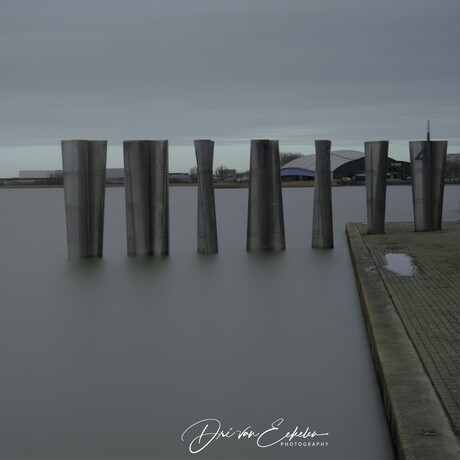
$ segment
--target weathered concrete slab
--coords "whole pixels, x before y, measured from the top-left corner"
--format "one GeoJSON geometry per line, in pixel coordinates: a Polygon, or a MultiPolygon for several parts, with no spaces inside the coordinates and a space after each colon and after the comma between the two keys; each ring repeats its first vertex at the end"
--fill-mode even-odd
{"type": "Polygon", "coordinates": [[[367,235],[367,226],[363,224],[347,224],[346,228],[364,315],[375,365],[380,381],[387,415],[398,454],[403,459],[460,459],[460,443],[458,438],[460,427],[460,304],[460,265],[459,260],[460,222],[443,222],[444,231],[425,233],[413,232],[413,223],[386,223],[386,235],[367,235]],[[385,253],[409,254],[418,268],[412,276],[403,276],[385,267],[385,253]]]}

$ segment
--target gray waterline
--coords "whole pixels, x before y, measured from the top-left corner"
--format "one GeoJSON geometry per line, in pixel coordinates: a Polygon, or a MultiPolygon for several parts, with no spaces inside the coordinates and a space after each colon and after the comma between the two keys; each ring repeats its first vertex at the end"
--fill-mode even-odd
{"type": "MultiPolygon", "coordinates": [[[[61,189],[0,190],[0,273],[2,300],[0,311],[0,458],[25,459],[173,459],[192,458],[180,436],[191,423],[210,417],[219,419],[224,427],[265,429],[282,416],[287,430],[297,426],[330,433],[328,448],[260,448],[251,440],[218,439],[195,458],[230,459],[286,458],[326,458],[381,459],[394,458],[363,322],[344,230],[344,222],[366,220],[365,187],[333,188],[334,250],[312,250],[310,246],[313,188],[283,189],[287,251],[280,254],[246,254],[247,189],[215,191],[220,254],[208,256],[196,254],[196,188],[170,188],[171,221],[171,255],[163,258],[127,258],[123,189],[107,189],[104,258],[99,260],[68,262],[66,253],[64,203],[61,189]]],[[[411,187],[387,188],[387,221],[412,221],[411,187]]],[[[458,187],[445,187],[444,219],[458,221],[458,187]]]]}

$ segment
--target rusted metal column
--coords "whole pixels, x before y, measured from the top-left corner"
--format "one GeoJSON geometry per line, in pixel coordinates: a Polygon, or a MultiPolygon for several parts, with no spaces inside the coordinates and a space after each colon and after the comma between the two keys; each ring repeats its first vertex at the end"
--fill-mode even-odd
{"type": "Polygon", "coordinates": [[[331,171],[330,160],[331,140],[315,140],[316,158],[316,167],[314,189],[314,202],[313,213],[312,236],[312,247],[321,249],[324,248],[333,248],[333,226],[332,209],[331,186],[331,171]]]}
{"type": "Polygon", "coordinates": [[[374,142],[365,142],[365,160],[366,182],[367,214],[368,234],[384,234],[385,218],[386,196],[386,183],[388,150],[388,141],[376,141],[374,142]]]}
{"type": "Polygon", "coordinates": [[[198,198],[197,225],[197,249],[198,253],[218,253],[218,244],[216,218],[215,202],[213,182],[213,160],[214,142],[210,140],[195,140],[194,142],[197,164],[198,198]]]}
{"type": "Polygon", "coordinates": [[[285,250],[284,218],[283,209],[280,170],[279,147],[278,141],[266,140],[251,140],[250,168],[249,198],[248,209],[247,251],[260,250],[285,250]]]}
{"type": "Polygon", "coordinates": [[[168,158],[168,141],[134,140],[123,142],[124,152],[125,184],[127,239],[128,256],[161,254],[165,255],[169,254],[169,197],[168,158]]]}
{"type": "Polygon", "coordinates": [[[69,140],[62,140],[61,144],[63,167],[68,256],[69,258],[88,257],[102,257],[103,251],[104,215],[107,141],[69,140]]]}

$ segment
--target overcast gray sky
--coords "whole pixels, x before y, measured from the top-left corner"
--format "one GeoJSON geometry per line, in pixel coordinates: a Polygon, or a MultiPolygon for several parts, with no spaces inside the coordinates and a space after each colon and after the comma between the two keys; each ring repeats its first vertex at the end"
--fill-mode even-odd
{"type": "Polygon", "coordinates": [[[250,138],[279,139],[281,151],[314,153],[314,139],[331,139],[333,150],[342,148],[363,149],[363,141],[389,139],[391,157],[408,160],[408,140],[424,139],[427,119],[432,121],[432,138],[449,140],[449,153],[460,152],[460,0],[49,0],[0,0],[0,177],[15,176],[19,169],[60,169],[60,139],[77,138],[109,140],[108,167],[122,167],[122,140],[127,139],[170,139],[170,171],[187,171],[194,163],[193,139],[203,138],[215,139],[215,163],[243,170],[248,168],[250,138]]]}

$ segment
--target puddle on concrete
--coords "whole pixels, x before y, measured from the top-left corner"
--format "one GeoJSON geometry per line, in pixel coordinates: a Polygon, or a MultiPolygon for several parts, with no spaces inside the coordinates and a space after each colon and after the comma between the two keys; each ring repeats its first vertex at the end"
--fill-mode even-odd
{"type": "Polygon", "coordinates": [[[386,269],[393,272],[400,276],[412,276],[418,274],[418,269],[412,257],[406,254],[402,253],[384,253],[385,267],[386,269]]]}

